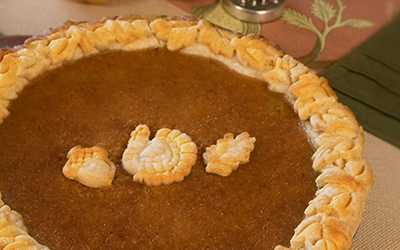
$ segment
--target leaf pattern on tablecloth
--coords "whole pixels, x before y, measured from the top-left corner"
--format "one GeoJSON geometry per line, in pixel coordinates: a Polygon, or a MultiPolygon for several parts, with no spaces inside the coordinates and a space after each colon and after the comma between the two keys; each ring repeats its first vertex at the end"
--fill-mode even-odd
{"type": "Polygon", "coordinates": [[[336,61],[316,61],[316,59],[320,53],[324,50],[328,34],[334,29],[344,26],[348,26],[359,29],[371,28],[374,25],[371,21],[357,18],[350,18],[342,21],[342,14],[346,7],[341,0],[336,0],[337,8],[333,5],[323,0],[314,0],[310,7],[312,15],[321,20],[324,24],[324,27],[321,32],[314,23],[313,19],[298,11],[291,8],[285,8],[281,17],[281,19],[300,28],[304,28],[309,30],[316,34],[318,39],[311,52],[306,55],[295,59],[297,59],[309,67],[317,69],[325,69],[332,65],[336,61]]]}
{"type": "Polygon", "coordinates": [[[337,11],[332,4],[328,3],[324,1],[316,0],[318,1],[314,1],[311,6],[311,11],[313,15],[314,15],[325,22],[327,22],[331,19],[336,16],[337,11]]]}

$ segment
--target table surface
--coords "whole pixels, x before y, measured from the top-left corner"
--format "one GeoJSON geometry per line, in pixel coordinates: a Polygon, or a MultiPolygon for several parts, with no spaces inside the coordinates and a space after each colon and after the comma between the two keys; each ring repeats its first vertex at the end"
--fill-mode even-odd
{"type": "MultiPolygon", "coordinates": [[[[103,5],[88,5],[66,0],[1,0],[0,5],[0,32],[4,35],[36,35],[51,27],[61,26],[66,20],[77,21],[92,21],[107,17],[128,14],[135,14],[151,17],[161,15],[187,15],[188,12],[164,0],[111,0],[103,5]]],[[[400,248],[400,206],[400,161],[400,149],[366,132],[364,156],[370,163],[374,172],[375,185],[367,201],[366,209],[364,213],[364,219],[355,237],[353,249],[396,249],[400,248]]]]}

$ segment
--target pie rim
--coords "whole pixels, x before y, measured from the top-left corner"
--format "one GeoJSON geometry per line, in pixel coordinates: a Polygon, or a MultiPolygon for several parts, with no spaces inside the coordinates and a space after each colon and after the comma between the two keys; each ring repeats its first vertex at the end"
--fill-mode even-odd
{"type": "MultiPolygon", "coordinates": [[[[338,101],[336,95],[324,77],[320,77],[313,71],[294,59],[264,37],[251,35],[241,35],[215,26],[208,22],[191,16],[183,17],[162,17],[151,20],[138,16],[130,15],[103,19],[97,22],[66,22],[62,27],[51,29],[41,35],[28,39],[22,46],[0,50],[0,125],[9,114],[7,109],[9,102],[17,97],[17,93],[22,90],[27,83],[41,72],[61,65],[65,61],[73,60],[105,50],[124,50],[131,51],[140,49],[165,47],[169,50],[216,59],[228,65],[232,69],[246,75],[264,80],[272,91],[283,94],[293,105],[294,110],[303,122],[309,139],[316,152],[312,155],[313,167],[319,174],[316,180],[318,189],[314,198],[306,209],[303,221],[298,225],[290,242],[290,249],[351,249],[352,238],[361,221],[366,199],[373,184],[373,173],[368,163],[362,156],[364,140],[363,130],[350,110],[338,101]]],[[[0,240],[7,249],[16,249],[29,246],[33,249],[49,249],[36,242],[28,233],[23,223],[22,216],[0,200],[0,217],[3,222],[0,229],[0,240]]],[[[289,249],[278,245],[275,249],[289,249]]]]}

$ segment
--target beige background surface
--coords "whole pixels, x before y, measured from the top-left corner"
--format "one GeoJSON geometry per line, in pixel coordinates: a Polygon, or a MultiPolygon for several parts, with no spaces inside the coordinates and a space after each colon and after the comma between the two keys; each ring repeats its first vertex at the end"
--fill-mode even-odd
{"type": "MultiPolygon", "coordinates": [[[[135,14],[147,16],[168,15],[183,15],[188,14],[163,0],[112,0],[104,5],[87,5],[65,0],[0,0],[0,32],[5,35],[36,35],[51,27],[61,26],[66,20],[77,21],[93,21],[105,16],[112,16],[128,14],[135,14]]],[[[393,146],[366,132],[366,139],[364,155],[371,165],[375,175],[375,185],[368,199],[363,221],[356,235],[353,249],[361,250],[388,249],[400,249],[400,149],[393,146]]]]}
{"type": "Polygon", "coordinates": [[[101,5],[95,5],[83,4],[70,0],[0,0],[0,32],[6,35],[26,34],[31,35],[38,35],[48,28],[61,26],[66,20],[75,21],[93,21],[101,19],[103,17],[109,17],[130,14],[149,16],[166,15],[185,15],[186,13],[180,9],[170,4],[163,0],[111,0],[105,4],[101,5]]]}

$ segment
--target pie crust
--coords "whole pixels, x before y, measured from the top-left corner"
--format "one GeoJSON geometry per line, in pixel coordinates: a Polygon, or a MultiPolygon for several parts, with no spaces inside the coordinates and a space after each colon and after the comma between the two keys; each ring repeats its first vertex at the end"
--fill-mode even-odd
{"type": "MultiPolygon", "coordinates": [[[[136,16],[121,16],[114,18],[107,18],[95,23],[81,22],[68,22],[59,28],[48,30],[44,34],[27,40],[22,46],[0,51],[0,124],[9,114],[7,107],[29,81],[43,71],[60,66],[64,62],[80,58],[106,50],[137,50],[147,48],[165,47],[169,50],[211,58],[221,61],[239,73],[265,80],[272,91],[284,94],[293,105],[294,110],[304,123],[309,139],[315,150],[312,167],[319,173],[316,183],[318,190],[314,199],[309,202],[304,219],[296,229],[290,243],[290,249],[351,249],[352,237],[360,224],[367,196],[373,184],[373,175],[368,162],[363,159],[362,154],[364,141],[363,130],[356,120],[354,115],[348,108],[337,101],[337,97],[325,78],[318,76],[311,70],[262,37],[251,35],[244,36],[217,27],[204,20],[199,20],[193,17],[170,17],[151,20],[136,16]]],[[[0,216],[0,246],[5,249],[27,248],[32,249],[48,249],[29,236],[19,214],[1,201],[0,216]]],[[[289,249],[278,245],[275,249],[289,249]]]]}
{"type": "Polygon", "coordinates": [[[83,148],[80,146],[74,146],[68,153],[68,160],[63,169],[63,173],[65,177],[71,179],[76,180],[85,185],[89,187],[96,188],[105,187],[111,185],[115,175],[116,167],[114,163],[108,158],[108,152],[104,149],[97,146],[89,148],[83,148]]]}
{"type": "Polygon", "coordinates": [[[132,133],[127,148],[124,153],[122,161],[124,170],[133,175],[133,180],[137,182],[144,183],[150,186],[157,186],[162,184],[167,185],[176,182],[182,181],[186,176],[190,174],[192,167],[195,163],[197,158],[197,146],[192,142],[190,137],[176,129],[172,130],[167,128],[163,128],[158,131],[153,139],[149,141],[150,129],[145,125],[139,125],[132,133]]]}
{"type": "Polygon", "coordinates": [[[224,138],[217,140],[216,145],[212,145],[206,149],[206,151],[203,155],[204,162],[206,165],[206,172],[210,173],[214,173],[224,177],[228,176],[242,164],[248,163],[250,159],[250,154],[254,148],[254,144],[256,140],[254,137],[249,137],[249,135],[246,131],[234,137],[233,133],[228,133],[224,135],[224,138]]]}

